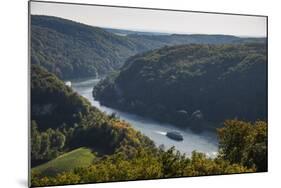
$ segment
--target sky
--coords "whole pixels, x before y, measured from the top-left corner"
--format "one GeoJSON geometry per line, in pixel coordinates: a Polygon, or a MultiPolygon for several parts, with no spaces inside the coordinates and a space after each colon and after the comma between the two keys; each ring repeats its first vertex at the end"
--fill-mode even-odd
{"type": "Polygon", "coordinates": [[[164,33],[187,34],[219,34],[232,35],[244,37],[265,37],[267,34],[267,22],[266,17],[258,16],[250,16],[236,15],[222,14],[206,13],[160,10],[113,7],[97,6],[84,5],[40,2],[31,2],[30,9],[30,13],[33,15],[46,15],[55,16],[94,26],[100,27],[122,29],[138,31],[159,32],[164,33]]]}

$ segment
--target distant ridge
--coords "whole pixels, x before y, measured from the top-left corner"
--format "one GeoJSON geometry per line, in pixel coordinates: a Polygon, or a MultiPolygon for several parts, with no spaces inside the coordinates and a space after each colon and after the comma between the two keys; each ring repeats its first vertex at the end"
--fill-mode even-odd
{"type": "Polygon", "coordinates": [[[194,43],[199,44],[227,44],[232,43],[255,42],[263,43],[267,40],[263,38],[241,38],[233,36],[223,35],[185,35],[179,34],[165,35],[161,33],[153,33],[141,32],[113,29],[104,29],[87,25],[69,20],[51,16],[31,15],[31,64],[39,64],[62,79],[67,79],[89,77],[95,77],[101,75],[105,75],[112,71],[120,68],[129,57],[139,53],[165,46],[194,43]]]}

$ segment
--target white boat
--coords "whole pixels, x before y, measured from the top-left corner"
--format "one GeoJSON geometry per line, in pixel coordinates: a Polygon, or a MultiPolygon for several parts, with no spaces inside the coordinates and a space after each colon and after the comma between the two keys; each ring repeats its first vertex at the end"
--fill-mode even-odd
{"type": "Polygon", "coordinates": [[[183,140],[183,137],[179,132],[175,131],[170,131],[172,132],[167,132],[166,136],[174,140],[181,141],[183,140]]]}

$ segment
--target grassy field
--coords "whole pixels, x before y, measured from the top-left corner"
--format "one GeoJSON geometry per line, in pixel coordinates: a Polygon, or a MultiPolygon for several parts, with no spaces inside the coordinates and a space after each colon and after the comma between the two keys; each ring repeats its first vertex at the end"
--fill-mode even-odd
{"type": "Polygon", "coordinates": [[[49,176],[53,176],[57,174],[62,172],[71,170],[78,167],[82,167],[89,166],[92,162],[95,157],[91,150],[87,148],[82,147],[77,149],[76,149],[62,155],[44,164],[38,166],[34,168],[32,168],[32,173],[39,173],[43,175],[49,176]]]}

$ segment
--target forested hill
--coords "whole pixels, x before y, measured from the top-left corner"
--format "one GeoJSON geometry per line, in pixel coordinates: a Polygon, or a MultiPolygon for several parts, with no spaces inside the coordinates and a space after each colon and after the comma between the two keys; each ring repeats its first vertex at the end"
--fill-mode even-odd
{"type": "Polygon", "coordinates": [[[104,104],[143,115],[152,117],[159,120],[173,123],[180,126],[202,130],[205,126],[205,121],[218,122],[224,121],[225,119],[236,118],[252,121],[258,119],[267,120],[267,71],[266,46],[262,44],[226,45],[186,45],[167,47],[152,51],[129,58],[119,73],[107,78],[94,88],[93,95],[104,104]]]}
{"type": "Polygon", "coordinates": [[[47,16],[31,15],[31,63],[40,65],[44,67],[49,71],[64,79],[74,78],[89,77],[106,74],[121,67],[127,58],[138,53],[166,46],[178,44],[199,43],[210,44],[217,43],[221,44],[253,41],[265,43],[265,38],[240,38],[232,36],[218,35],[152,35],[129,32],[129,35],[123,36],[116,34],[116,30],[108,30],[83,24],[76,22],[56,17],[47,16]]]}
{"type": "Polygon", "coordinates": [[[80,96],[76,93],[69,87],[64,84],[64,82],[57,78],[54,74],[50,73],[43,68],[37,65],[32,65],[31,70],[31,116],[32,120],[36,121],[39,129],[41,130],[45,130],[49,128],[53,128],[55,129],[63,126],[72,127],[81,120],[81,118],[89,112],[91,105],[88,101],[80,96]]]}
{"type": "Polygon", "coordinates": [[[119,151],[123,151],[132,147],[136,148],[149,146],[154,147],[153,142],[149,139],[133,129],[129,124],[112,116],[108,116],[93,107],[87,100],[76,93],[69,87],[67,86],[53,74],[49,72],[37,65],[32,65],[31,70],[31,163],[32,167],[56,157],[72,149],[82,147],[86,147],[90,148],[99,155],[110,154],[119,151]]]}
{"type": "Polygon", "coordinates": [[[31,62],[34,64],[40,64],[61,78],[71,78],[95,76],[99,74],[104,74],[117,68],[124,62],[126,58],[140,51],[137,46],[125,37],[115,35],[99,28],[86,25],[68,20],[55,17],[43,16],[33,16],[31,18],[31,62]]]}

